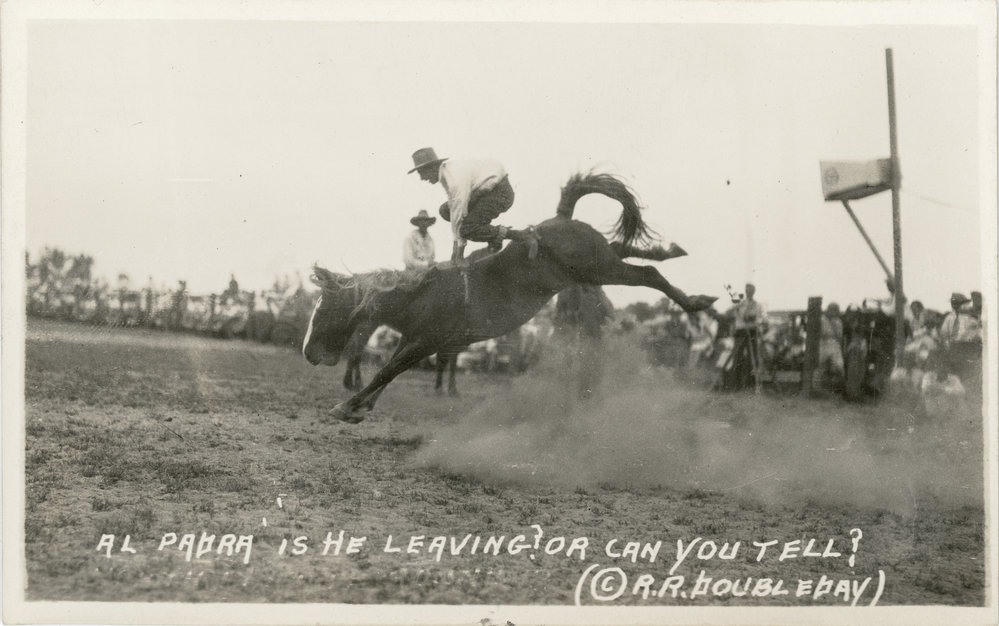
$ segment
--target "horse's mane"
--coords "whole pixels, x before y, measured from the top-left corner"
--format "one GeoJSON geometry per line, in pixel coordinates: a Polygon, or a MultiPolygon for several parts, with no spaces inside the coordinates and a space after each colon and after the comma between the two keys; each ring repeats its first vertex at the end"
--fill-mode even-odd
{"type": "Polygon", "coordinates": [[[382,294],[400,289],[406,291],[414,289],[421,283],[428,270],[424,269],[398,270],[386,268],[363,273],[346,275],[335,273],[318,265],[314,265],[310,280],[322,289],[324,293],[339,294],[346,290],[353,290],[359,295],[358,307],[373,312],[378,298],[382,294]]]}
{"type": "Polygon", "coordinates": [[[641,213],[643,208],[639,203],[636,195],[627,184],[610,174],[591,171],[584,173],[577,173],[570,178],[562,189],[560,201],[556,212],[558,216],[572,218],[576,202],[583,196],[594,193],[599,193],[618,201],[622,206],[623,210],[610,235],[616,240],[626,245],[642,247],[652,243],[659,235],[644,222],[641,213]]]}

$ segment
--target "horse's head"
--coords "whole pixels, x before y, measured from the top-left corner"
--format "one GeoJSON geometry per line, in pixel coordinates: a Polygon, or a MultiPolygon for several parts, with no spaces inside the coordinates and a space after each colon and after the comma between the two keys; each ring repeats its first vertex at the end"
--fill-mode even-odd
{"type": "Polygon", "coordinates": [[[357,322],[357,318],[352,316],[359,303],[359,295],[353,278],[336,274],[317,266],[313,268],[312,281],[323,289],[317,301],[309,322],[302,349],[303,355],[313,365],[322,364],[332,366],[337,364],[357,322]]]}

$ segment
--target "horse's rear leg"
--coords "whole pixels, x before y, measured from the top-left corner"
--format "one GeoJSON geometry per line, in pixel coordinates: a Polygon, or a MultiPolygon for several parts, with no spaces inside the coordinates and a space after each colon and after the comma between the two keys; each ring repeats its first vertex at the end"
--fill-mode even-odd
{"type": "Polygon", "coordinates": [[[423,343],[417,342],[413,343],[402,344],[387,364],[378,371],[367,386],[348,400],[335,406],[332,412],[333,417],[349,423],[358,423],[364,419],[364,415],[359,413],[359,409],[364,408],[371,409],[381,392],[395,377],[417,364],[420,360],[434,352],[433,348],[429,348],[423,343]]]}
{"type": "Polygon", "coordinates": [[[639,258],[656,261],[662,261],[687,255],[687,252],[681,247],[675,243],[671,243],[669,248],[665,249],[658,245],[645,249],[615,241],[610,243],[611,250],[621,259],[628,258],[639,258]]]}
{"type": "Polygon", "coordinates": [[[681,290],[670,283],[652,266],[636,266],[621,262],[603,265],[597,273],[597,282],[604,284],[650,287],[659,290],[676,303],[688,313],[692,313],[708,308],[718,298],[704,295],[689,296],[681,290]]]}

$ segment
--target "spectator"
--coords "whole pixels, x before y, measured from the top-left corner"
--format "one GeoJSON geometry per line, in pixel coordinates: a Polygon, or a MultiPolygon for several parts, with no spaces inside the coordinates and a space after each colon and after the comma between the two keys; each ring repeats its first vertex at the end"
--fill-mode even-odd
{"type": "Polygon", "coordinates": [[[230,278],[227,289],[221,294],[220,300],[222,305],[224,305],[230,302],[238,302],[240,293],[238,282],[236,280],[234,274],[230,274],[230,278]]]}
{"type": "MultiPolygon", "coordinates": [[[[173,295],[173,300],[171,310],[171,322],[169,326],[171,330],[177,331],[182,329],[187,308],[188,300],[187,286],[185,280],[178,280],[178,286],[173,295]]],[[[121,281],[122,274],[119,278],[121,281]]]]}
{"type": "Polygon", "coordinates": [[[403,244],[403,259],[406,270],[431,268],[435,263],[435,242],[428,232],[428,228],[436,222],[436,218],[430,216],[426,210],[420,210],[418,214],[411,219],[410,223],[417,227],[408,235],[403,244]]]}
{"type": "Polygon", "coordinates": [[[954,293],[951,298],[952,311],[947,314],[941,325],[940,337],[943,344],[945,364],[949,373],[958,376],[965,384],[965,388],[976,394],[980,393],[981,381],[981,329],[978,320],[973,317],[970,311],[965,309],[964,305],[971,301],[961,293],[954,293]]]}
{"type": "Polygon", "coordinates": [[[970,300],[963,294],[956,292],[952,294],[950,301],[952,310],[945,316],[941,324],[940,331],[940,338],[945,348],[949,348],[954,342],[961,341],[966,334],[966,329],[968,325],[967,316],[962,310],[963,305],[970,300]]]}
{"type": "Polygon", "coordinates": [[[971,315],[977,319],[981,320],[983,310],[982,293],[977,291],[971,291],[971,306],[970,311],[971,315]]]}
{"type": "Polygon", "coordinates": [[[732,375],[735,379],[727,387],[744,388],[754,383],[758,387],[761,382],[759,340],[760,333],[766,329],[767,321],[763,308],[755,299],[756,286],[748,282],[745,287],[745,297],[733,307],[734,346],[732,375]]]}
{"type": "Polygon", "coordinates": [[[844,374],[843,343],[843,325],[838,304],[830,303],[821,319],[821,325],[819,351],[819,366],[816,371],[815,376],[824,379],[830,388],[838,387],[842,383],[844,374]]]}
{"type": "Polygon", "coordinates": [[[940,346],[939,335],[939,329],[940,323],[939,314],[933,311],[925,310],[919,301],[914,301],[912,305],[912,335],[905,344],[903,355],[903,365],[911,371],[913,384],[918,388],[927,367],[930,357],[937,352],[940,346]]]}
{"type": "Polygon", "coordinates": [[[962,313],[966,318],[966,323],[963,328],[960,337],[960,341],[975,342],[981,342],[982,338],[982,298],[980,292],[974,291],[971,294],[971,300],[963,308],[962,313]]]}
{"type": "Polygon", "coordinates": [[[690,345],[687,363],[687,368],[691,370],[696,369],[704,358],[710,358],[717,330],[717,322],[705,311],[700,311],[686,316],[686,335],[690,345]]]}
{"type": "Polygon", "coordinates": [[[914,300],[910,306],[911,316],[910,320],[912,335],[913,338],[919,338],[927,332],[926,324],[927,312],[922,302],[918,300],[914,300]]]}
{"type": "Polygon", "coordinates": [[[971,302],[972,300],[971,311],[972,315],[978,320],[979,326],[979,337],[982,344],[984,345],[987,338],[986,333],[984,312],[983,307],[982,294],[977,291],[971,291],[971,302]]]}

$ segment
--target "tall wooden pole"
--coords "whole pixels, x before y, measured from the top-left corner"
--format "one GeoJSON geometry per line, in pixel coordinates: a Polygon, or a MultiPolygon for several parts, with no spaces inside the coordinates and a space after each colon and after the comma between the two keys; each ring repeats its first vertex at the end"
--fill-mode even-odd
{"type": "Polygon", "coordinates": [[[804,358],[802,378],[802,390],[805,396],[811,395],[813,388],[813,379],[818,366],[821,335],[822,297],[809,297],[808,300],[805,326],[806,338],[806,346],[804,358]]]}
{"type": "Polygon", "coordinates": [[[894,265],[895,335],[895,364],[901,363],[905,340],[904,329],[904,318],[905,300],[903,284],[901,235],[900,199],[899,195],[901,175],[899,162],[897,141],[896,112],[892,48],[887,48],[886,53],[889,125],[890,135],[891,183],[893,226],[894,265]]]}

